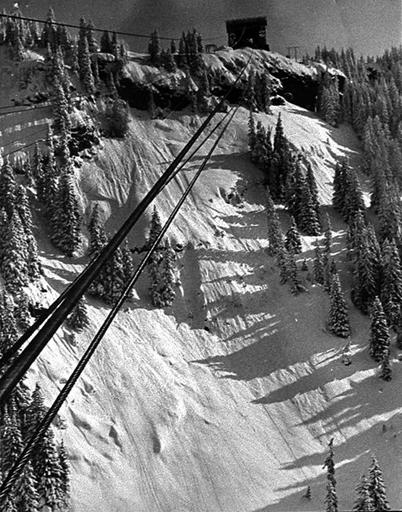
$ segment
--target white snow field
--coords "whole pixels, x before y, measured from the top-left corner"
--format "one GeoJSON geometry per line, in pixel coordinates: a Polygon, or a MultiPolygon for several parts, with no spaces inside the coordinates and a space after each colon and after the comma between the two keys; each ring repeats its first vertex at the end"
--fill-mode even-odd
{"type": "MultiPolygon", "coordinates": [[[[247,154],[247,110],[241,109],[168,234],[173,245],[184,244],[184,250],[178,254],[180,281],[174,306],[163,310],[151,307],[145,275],[137,286],[135,300],[121,311],[61,412],[68,428],[63,433],[72,464],[72,508],[73,512],[205,512],[318,511],[324,509],[325,477],[322,467],[329,439],[334,438],[339,510],[352,508],[355,486],[374,452],[383,468],[392,507],[402,504],[401,473],[401,373],[393,347],[393,379],[389,384],[378,379],[377,368],[367,354],[369,320],[352,308],[352,365],[346,366],[340,361],[345,341],[324,331],[329,299],[321,287],[307,283],[308,292],[294,297],[287,286],[281,286],[275,261],[267,255],[265,199],[262,174],[250,163],[247,154]],[[242,199],[238,205],[226,197],[235,189],[242,199]],[[312,490],[312,500],[302,497],[308,484],[312,490]]],[[[82,207],[88,215],[95,201],[100,202],[110,231],[114,231],[166,167],[201,122],[198,117],[176,112],[167,121],[152,120],[143,112],[133,111],[129,137],[123,141],[105,140],[94,161],[84,163],[76,176],[82,190],[82,207]]],[[[350,287],[344,250],[344,224],[330,207],[333,170],[336,159],[347,155],[355,166],[359,163],[359,144],[349,127],[330,128],[311,113],[290,103],[273,109],[273,115],[255,115],[266,125],[274,126],[280,111],[288,139],[311,154],[324,212],[330,213],[334,231],[334,252],[348,298],[350,287]]],[[[48,402],[56,395],[109,310],[101,303],[88,297],[91,326],[71,344],[71,330],[62,327],[29,375],[28,382],[41,381],[48,402]]],[[[70,259],[57,253],[41,234],[41,255],[49,288],[43,300],[51,301],[84,266],[86,258],[70,259]]],[[[155,202],[164,221],[201,160],[198,156],[155,202]]],[[[142,247],[151,211],[130,238],[131,247],[142,247]]],[[[312,263],[314,238],[304,237],[302,256],[312,263]]],[[[288,215],[281,212],[284,229],[289,223],[288,215]]]]}

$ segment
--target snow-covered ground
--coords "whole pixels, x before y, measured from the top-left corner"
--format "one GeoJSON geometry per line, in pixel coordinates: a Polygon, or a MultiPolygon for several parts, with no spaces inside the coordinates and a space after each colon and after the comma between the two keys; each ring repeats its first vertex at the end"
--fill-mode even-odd
{"type": "MultiPolygon", "coordinates": [[[[262,174],[248,161],[247,150],[247,112],[241,108],[211,161],[168,234],[172,242],[186,245],[179,257],[180,282],[174,307],[163,310],[150,306],[145,276],[136,288],[138,298],[120,313],[61,413],[68,425],[64,435],[73,470],[72,498],[74,512],[112,511],[117,512],[236,512],[322,510],[326,481],[322,467],[330,437],[334,439],[340,509],[351,509],[355,484],[368,465],[371,452],[376,454],[384,470],[392,506],[402,503],[400,430],[402,407],[399,400],[400,370],[395,358],[393,381],[386,383],[378,379],[375,366],[367,354],[368,319],[352,308],[352,364],[346,368],[340,360],[344,341],[324,331],[329,297],[320,287],[308,285],[308,292],[294,298],[286,285],[281,287],[274,261],[265,254],[267,225],[262,174]],[[226,196],[235,189],[244,200],[235,207],[226,196]],[[313,489],[311,502],[302,497],[308,484],[313,489]]],[[[123,141],[105,140],[94,161],[85,163],[76,176],[82,190],[82,207],[87,213],[93,201],[100,201],[110,232],[116,228],[159,176],[200,122],[197,117],[175,113],[167,120],[150,120],[147,114],[133,110],[130,137],[123,141]]],[[[275,126],[278,113],[282,114],[285,131],[291,142],[311,154],[324,211],[330,213],[334,230],[334,251],[347,296],[350,285],[344,251],[344,224],[329,206],[334,163],[338,157],[347,156],[355,166],[359,161],[359,144],[348,127],[333,129],[302,108],[290,104],[273,108],[273,115],[257,115],[267,125],[275,126]]],[[[69,328],[62,328],[30,374],[29,380],[40,379],[48,400],[54,397],[109,310],[101,303],[88,298],[91,326],[71,344],[69,328]]],[[[51,300],[83,267],[85,259],[73,260],[59,255],[42,236],[41,255],[50,288],[44,300],[51,300]]],[[[205,147],[155,203],[165,220],[206,151],[205,147]]],[[[130,246],[142,246],[147,226],[145,219],[130,237],[130,246]]],[[[304,255],[311,267],[313,238],[303,238],[304,255]]],[[[283,224],[286,228],[290,219],[283,213],[283,224]]]]}

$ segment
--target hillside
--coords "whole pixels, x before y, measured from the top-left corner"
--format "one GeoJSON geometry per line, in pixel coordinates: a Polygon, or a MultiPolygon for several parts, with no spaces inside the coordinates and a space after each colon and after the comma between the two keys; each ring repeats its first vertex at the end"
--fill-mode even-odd
{"type": "MultiPolygon", "coordinates": [[[[172,309],[158,310],[150,306],[145,277],[137,289],[138,299],[121,312],[91,364],[61,413],[67,423],[65,438],[73,469],[73,510],[77,512],[98,510],[193,511],[321,510],[325,487],[322,466],[329,438],[334,437],[341,509],[350,507],[356,482],[369,461],[370,450],[377,454],[385,470],[391,503],[397,504],[401,498],[397,474],[399,454],[400,408],[396,394],[383,390],[398,387],[399,377],[397,369],[392,384],[381,383],[365,349],[368,337],[368,320],[352,309],[352,366],[346,367],[339,361],[344,342],[323,331],[329,298],[318,286],[309,287],[309,292],[293,298],[286,286],[279,286],[277,269],[266,253],[266,223],[262,177],[249,162],[246,153],[247,112],[241,109],[219,149],[168,235],[172,241],[186,245],[180,256],[180,294],[172,309]],[[235,187],[245,199],[236,207],[223,199],[235,187]],[[307,485],[312,485],[312,502],[301,498],[307,485]],[[388,424],[387,434],[382,433],[382,424],[388,424]]],[[[79,174],[84,202],[98,200],[111,215],[107,227],[114,229],[159,175],[162,164],[173,157],[199,121],[188,115],[175,115],[167,121],[151,121],[146,115],[134,110],[128,142],[105,141],[94,163],[84,165],[79,174]]],[[[311,151],[323,205],[330,203],[332,173],[335,159],[344,154],[358,160],[358,144],[348,128],[330,129],[310,113],[289,103],[284,107],[274,107],[274,116],[260,115],[264,123],[273,124],[281,111],[286,132],[293,144],[311,151]]],[[[108,310],[100,302],[90,301],[91,328],[78,338],[78,347],[70,346],[68,328],[63,329],[43,355],[31,377],[40,379],[49,400],[60,386],[108,310]]],[[[42,258],[50,288],[49,301],[83,266],[53,252],[43,241],[42,258]]],[[[165,219],[192,170],[188,168],[156,204],[165,219]]],[[[343,269],[343,223],[331,212],[339,266],[343,269]]],[[[129,240],[133,246],[142,245],[145,224],[129,240]]],[[[305,237],[303,256],[311,262],[311,238],[305,237]]]]}
{"type": "MultiPolygon", "coordinates": [[[[402,499],[399,481],[401,409],[397,391],[400,382],[399,355],[393,343],[393,381],[379,381],[377,366],[368,356],[369,321],[350,304],[350,264],[345,257],[345,224],[331,207],[334,164],[344,156],[360,173],[361,155],[359,143],[350,126],[330,127],[311,112],[291,102],[272,107],[272,114],[256,114],[255,118],[273,129],[280,113],[289,143],[302,150],[312,163],[323,214],[330,214],[333,228],[333,251],[352,316],[351,366],[341,363],[345,340],[332,336],[324,329],[330,300],[320,285],[312,285],[306,272],[300,272],[308,293],[292,296],[287,285],[280,285],[277,264],[268,256],[266,198],[262,174],[250,161],[247,147],[248,111],[241,107],[203,174],[167,235],[178,256],[177,296],[172,308],[158,309],[150,304],[147,275],[142,277],[135,291],[135,299],[123,308],[61,412],[67,430],[57,429],[57,436],[64,438],[72,469],[72,512],[117,511],[162,512],[241,512],[322,510],[326,483],[322,466],[331,437],[334,441],[339,509],[351,509],[356,484],[374,452],[383,468],[390,504],[396,508],[402,499]],[[303,497],[308,484],[313,492],[311,502],[303,497]]],[[[98,203],[108,231],[113,233],[151,187],[201,123],[203,117],[187,108],[161,119],[151,119],[147,111],[130,108],[129,132],[124,140],[102,137],[91,153],[85,152],[74,158],[73,176],[86,229],[91,211],[98,203]]],[[[90,326],[75,337],[69,327],[62,327],[27,377],[31,389],[39,380],[48,404],[65,382],[78,359],[110,309],[105,304],[88,296],[90,326]]],[[[50,244],[43,210],[35,200],[35,227],[45,274],[40,287],[30,287],[33,298],[46,307],[89,262],[83,250],[76,259],[64,256],[50,244]]],[[[0,117],[0,143],[9,150],[43,137],[52,112],[47,108],[0,117]]],[[[277,90],[287,96],[290,76],[309,90],[317,72],[274,54],[254,52],[254,68],[272,72],[277,90]]],[[[39,72],[19,91],[13,66],[2,66],[1,104],[28,97],[44,87],[39,72]]],[[[208,144],[155,202],[164,221],[208,149],[208,144]]],[[[154,81],[161,73],[141,61],[142,57],[133,54],[122,75],[130,85],[154,81]]],[[[206,57],[209,69],[221,69],[232,82],[231,65],[247,62],[249,52],[223,52],[206,57]]],[[[142,247],[149,228],[151,209],[128,238],[132,250],[142,247]]],[[[93,98],[72,113],[89,125],[98,106],[93,98]]],[[[298,258],[298,266],[305,257],[311,273],[315,237],[303,237],[303,252],[298,258]]],[[[289,214],[277,207],[284,231],[289,225],[289,214]]],[[[42,61],[40,55],[31,53],[25,63],[42,61]]],[[[361,176],[366,201],[369,195],[366,180],[361,176]]],[[[163,87],[168,76],[162,72],[163,87]]]]}

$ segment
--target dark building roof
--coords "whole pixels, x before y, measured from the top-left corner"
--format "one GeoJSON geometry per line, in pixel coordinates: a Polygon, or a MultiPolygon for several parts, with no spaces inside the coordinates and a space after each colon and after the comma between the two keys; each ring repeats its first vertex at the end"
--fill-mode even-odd
{"type": "Polygon", "coordinates": [[[226,23],[227,26],[232,26],[250,24],[257,24],[266,26],[267,24],[267,18],[265,17],[253,17],[251,18],[247,18],[237,19],[227,20],[226,23]]]}

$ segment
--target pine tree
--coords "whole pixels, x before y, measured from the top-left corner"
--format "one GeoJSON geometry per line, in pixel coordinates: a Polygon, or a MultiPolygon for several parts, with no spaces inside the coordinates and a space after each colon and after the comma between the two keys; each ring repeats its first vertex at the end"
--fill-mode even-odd
{"type": "Polygon", "coordinates": [[[101,220],[99,204],[97,202],[93,209],[90,221],[88,228],[89,234],[89,255],[96,254],[103,248],[107,241],[107,237],[101,220]]]}
{"type": "Polygon", "coordinates": [[[379,362],[383,360],[385,352],[389,350],[390,342],[390,336],[387,322],[380,299],[376,297],[370,311],[371,322],[370,331],[370,344],[369,351],[370,355],[375,361],[379,362]]]}
{"type": "Polygon", "coordinates": [[[164,307],[168,307],[172,306],[176,294],[174,284],[175,286],[175,263],[176,257],[175,253],[171,247],[169,241],[165,241],[165,246],[162,253],[161,272],[161,288],[160,292],[161,302],[164,307]]]}
{"type": "Polygon", "coordinates": [[[353,508],[353,512],[375,512],[373,501],[370,495],[369,486],[368,480],[365,475],[362,475],[361,480],[356,488],[357,497],[354,504],[353,508]]]}
{"type": "Polygon", "coordinates": [[[36,464],[35,471],[38,482],[38,491],[40,496],[43,500],[45,505],[54,510],[63,505],[64,497],[62,490],[62,471],[59,458],[52,431],[48,429],[40,441],[37,445],[38,452],[36,458],[36,464]]]}
{"type": "Polygon", "coordinates": [[[297,271],[297,266],[294,257],[293,253],[287,251],[287,260],[286,262],[287,266],[288,280],[290,283],[290,290],[292,294],[296,295],[306,290],[301,284],[297,271]]]}
{"type": "Polygon", "coordinates": [[[153,65],[158,66],[160,65],[161,55],[161,47],[160,42],[159,35],[157,30],[154,30],[151,34],[150,42],[148,47],[148,51],[150,56],[150,61],[153,65]]]}
{"type": "Polygon", "coordinates": [[[399,312],[399,307],[402,302],[402,269],[398,250],[394,241],[391,242],[385,241],[383,245],[382,256],[382,271],[381,300],[390,326],[396,328],[398,322],[399,312]]]}
{"type": "Polygon", "coordinates": [[[61,469],[60,487],[63,497],[63,506],[68,507],[69,498],[70,494],[70,467],[68,461],[68,456],[63,442],[62,440],[58,447],[59,461],[61,469]]]}
{"type": "Polygon", "coordinates": [[[55,81],[54,90],[55,97],[54,104],[54,124],[55,128],[65,136],[71,125],[70,120],[68,113],[68,104],[62,85],[56,77],[55,81]]]}
{"type": "Polygon", "coordinates": [[[51,129],[49,128],[47,139],[48,153],[43,163],[43,167],[42,172],[37,181],[37,192],[39,201],[45,205],[45,208],[48,219],[50,219],[54,213],[55,205],[58,193],[58,176],[54,151],[53,136],[51,129]]]}
{"type": "Polygon", "coordinates": [[[18,337],[18,333],[13,309],[12,304],[6,292],[2,292],[0,295],[0,353],[4,354],[7,350],[11,348],[17,339],[18,337]]]}
{"type": "Polygon", "coordinates": [[[69,326],[77,332],[81,332],[83,329],[89,325],[89,321],[86,304],[83,297],[81,297],[75,306],[72,312],[67,319],[67,325],[69,326]]]}
{"type": "Polygon", "coordinates": [[[318,222],[319,222],[319,218],[320,210],[318,195],[318,189],[314,173],[312,167],[311,163],[307,160],[306,166],[307,170],[306,175],[306,179],[310,194],[311,198],[311,202],[314,209],[316,213],[318,222]]]}
{"type": "Polygon", "coordinates": [[[93,94],[95,90],[94,80],[91,67],[91,63],[89,49],[87,35],[87,29],[85,20],[82,17],[80,21],[80,26],[78,46],[78,60],[79,72],[80,80],[85,90],[89,94],[93,94]]]}
{"type": "Polygon", "coordinates": [[[283,243],[278,248],[276,255],[277,264],[280,270],[280,284],[284,284],[288,281],[289,277],[288,266],[288,253],[283,243]]]}
{"type": "Polygon", "coordinates": [[[17,186],[16,183],[13,170],[7,157],[6,157],[2,166],[0,174],[0,194],[1,204],[4,209],[9,217],[11,217],[16,201],[15,195],[17,186]]]}
{"type": "Polygon", "coordinates": [[[94,25],[92,21],[91,20],[87,23],[86,28],[86,36],[88,43],[88,48],[90,53],[94,53],[98,52],[99,47],[95,37],[94,34],[94,25]]]}
{"type": "Polygon", "coordinates": [[[15,304],[14,313],[15,319],[19,327],[24,331],[29,327],[30,323],[29,303],[28,298],[25,292],[21,291],[15,296],[15,304]]]}
{"type": "Polygon", "coordinates": [[[285,246],[287,251],[293,254],[299,254],[302,252],[302,248],[301,239],[298,231],[296,225],[294,217],[292,215],[291,220],[291,225],[289,229],[286,234],[285,246]]]}
{"type": "Polygon", "coordinates": [[[280,249],[283,245],[283,235],[281,230],[279,218],[275,210],[275,206],[272,199],[269,189],[266,190],[267,194],[267,212],[268,230],[269,254],[272,256],[276,255],[280,249]]]}
{"type": "Polygon", "coordinates": [[[122,248],[118,248],[110,259],[106,262],[103,280],[104,295],[102,297],[107,304],[113,305],[117,302],[126,283],[123,265],[122,248]]]}
{"type": "Polygon", "coordinates": [[[28,283],[27,247],[25,235],[22,223],[18,214],[15,210],[12,215],[6,231],[6,238],[3,247],[0,269],[8,290],[15,292],[28,283]]]}
{"type": "Polygon", "coordinates": [[[346,185],[345,179],[347,165],[346,161],[342,161],[342,163],[337,162],[335,167],[335,171],[333,185],[333,200],[332,198],[333,207],[338,211],[342,213],[344,211],[345,203],[344,201],[346,189],[345,191],[346,185]]]}
{"type": "Polygon", "coordinates": [[[100,44],[100,51],[104,53],[112,53],[113,49],[112,48],[112,44],[110,36],[110,34],[108,31],[104,31],[101,37],[100,44]]]}
{"type": "Polygon", "coordinates": [[[386,490],[383,478],[383,474],[378,462],[374,456],[372,459],[372,463],[369,469],[368,486],[370,496],[373,502],[373,507],[376,512],[382,512],[389,511],[390,509],[386,495],[386,490]]]}
{"type": "Polygon", "coordinates": [[[59,190],[55,207],[55,212],[52,218],[52,228],[51,239],[55,246],[64,252],[68,256],[72,257],[75,251],[80,247],[81,241],[81,216],[79,212],[79,207],[77,198],[72,180],[72,176],[66,168],[60,178],[59,190]]]}
{"type": "Polygon", "coordinates": [[[334,459],[333,443],[333,439],[331,439],[328,445],[329,447],[329,451],[327,456],[324,462],[324,467],[327,471],[327,492],[325,500],[326,508],[326,512],[338,512],[338,507],[336,491],[335,466],[334,459]]]}
{"type": "Polygon", "coordinates": [[[324,283],[324,267],[322,255],[319,245],[317,245],[315,249],[315,256],[313,264],[314,279],[316,283],[323,285],[324,283]]]}
{"type": "Polygon", "coordinates": [[[3,475],[7,474],[21,453],[23,448],[21,434],[15,419],[11,416],[4,414],[3,419],[3,427],[1,431],[0,441],[1,451],[1,468],[3,475]]]}
{"type": "Polygon", "coordinates": [[[40,498],[36,489],[37,483],[36,479],[34,475],[32,465],[29,460],[24,466],[21,477],[19,479],[16,485],[15,491],[16,497],[16,502],[18,506],[18,512],[39,512],[40,508],[40,498]]]}
{"type": "Polygon", "coordinates": [[[392,371],[390,361],[390,349],[388,348],[389,349],[384,349],[384,350],[381,362],[381,369],[380,378],[386,381],[390,381],[392,378],[392,371]]]}
{"type": "Polygon", "coordinates": [[[337,336],[347,338],[350,334],[350,326],[347,306],[342,291],[338,274],[334,273],[332,276],[330,299],[330,308],[328,322],[328,330],[337,336]]]}
{"type": "MultiPolygon", "coordinates": [[[[122,250],[122,263],[123,267],[124,279],[125,283],[128,283],[134,275],[134,267],[132,255],[131,251],[129,247],[128,240],[126,239],[123,245],[122,250]]],[[[127,297],[128,300],[132,299],[133,295],[133,289],[131,289],[127,297]]]]}
{"type": "Polygon", "coordinates": [[[57,32],[54,24],[55,20],[55,16],[53,8],[50,7],[48,11],[47,16],[46,22],[43,29],[41,39],[42,47],[46,48],[49,44],[52,49],[56,49],[57,39],[57,32]]]}

